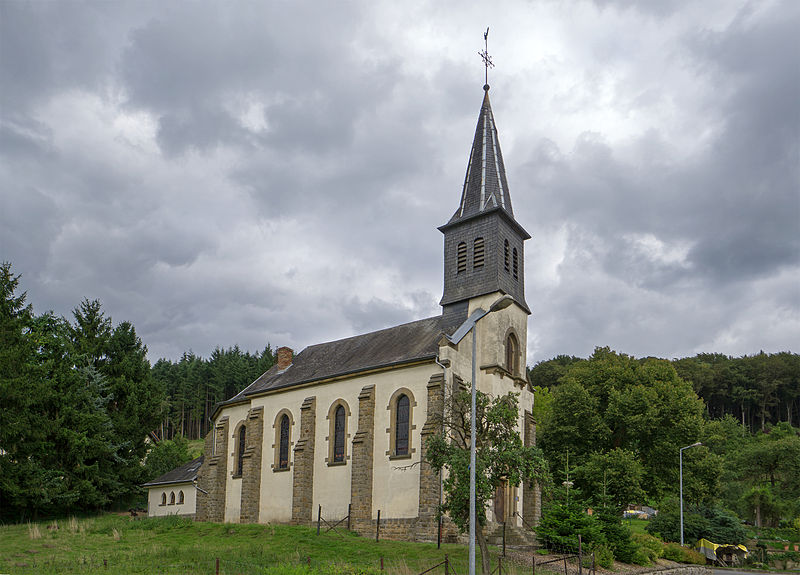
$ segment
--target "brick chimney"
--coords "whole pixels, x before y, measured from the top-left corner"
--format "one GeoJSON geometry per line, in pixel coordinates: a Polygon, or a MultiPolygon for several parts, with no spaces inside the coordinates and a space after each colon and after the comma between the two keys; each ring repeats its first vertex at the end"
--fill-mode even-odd
{"type": "Polygon", "coordinates": [[[292,362],[293,356],[293,350],[288,347],[281,347],[276,350],[277,354],[277,366],[280,371],[284,370],[290,366],[292,362]]]}

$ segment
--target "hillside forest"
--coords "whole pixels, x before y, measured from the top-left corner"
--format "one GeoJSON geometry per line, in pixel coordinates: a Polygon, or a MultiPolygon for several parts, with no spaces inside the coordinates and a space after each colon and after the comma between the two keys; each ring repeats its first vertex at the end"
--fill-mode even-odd
{"type": "MultiPolygon", "coordinates": [[[[678,488],[678,450],[699,441],[703,445],[684,451],[684,494],[692,525],[739,517],[760,525],[776,525],[800,519],[800,356],[789,352],[733,357],[710,353],[679,359],[636,358],[605,348],[597,348],[589,358],[561,356],[538,363],[527,371],[536,394],[535,414],[539,444],[551,467],[547,493],[550,509],[578,503],[584,507],[601,505],[618,513],[628,504],[649,504],[673,514],[678,488]]],[[[258,353],[219,347],[206,359],[188,351],[177,360],[161,359],[151,366],[145,344],[129,321],[114,322],[97,299],[77,302],[70,318],[35,312],[9,262],[0,266],[0,404],[0,521],[18,521],[129,506],[143,500],[140,485],[187,459],[185,440],[203,437],[209,429],[209,416],[214,405],[235,395],[273,365],[275,358],[269,343],[258,353]]]]}

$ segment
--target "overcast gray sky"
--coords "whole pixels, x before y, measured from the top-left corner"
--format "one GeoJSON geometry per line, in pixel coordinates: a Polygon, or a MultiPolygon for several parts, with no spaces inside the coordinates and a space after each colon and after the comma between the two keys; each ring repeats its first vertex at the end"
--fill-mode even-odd
{"type": "Polygon", "coordinates": [[[186,349],[207,357],[215,346],[260,350],[267,344],[303,347],[437,314],[442,287],[442,226],[456,210],[483,92],[482,33],[490,25],[491,96],[517,220],[534,236],[525,244],[527,300],[533,311],[529,324],[528,364],[560,354],[588,355],[598,345],[640,356],[680,357],[706,351],[738,355],[800,348],[800,2],[727,0],[466,2],[24,2],[0,0],[0,260],[10,261],[36,310],[68,314],[84,297],[100,299],[114,322],[132,321],[154,359],[179,357],[186,349]]]}

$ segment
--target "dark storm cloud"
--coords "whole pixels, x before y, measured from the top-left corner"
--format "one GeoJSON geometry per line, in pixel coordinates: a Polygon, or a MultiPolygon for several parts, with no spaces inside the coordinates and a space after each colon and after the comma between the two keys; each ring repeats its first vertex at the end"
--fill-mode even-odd
{"type": "Polygon", "coordinates": [[[458,202],[480,102],[483,70],[476,55],[489,15],[498,64],[491,91],[517,218],[535,237],[526,245],[527,299],[535,311],[530,326],[529,361],[564,353],[588,354],[594,345],[609,345],[636,355],[690,353],[700,349],[730,353],[783,349],[798,335],[798,142],[798,77],[792,40],[800,25],[796,3],[627,3],[509,4],[502,15],[462,6],[343,4],[331,8],[309,3],[0,3],[0,259],[12,261],[39,312],[49,308],[67,314],[84,297],[99,297],[114,321],[131,320],[153,356],[177,357],[188,348],[206,356],[217,345],[261,349],[267,342],[296,348],[435,314],[442,287],[442,238],[436,227],[446,222],[458,202]]]}

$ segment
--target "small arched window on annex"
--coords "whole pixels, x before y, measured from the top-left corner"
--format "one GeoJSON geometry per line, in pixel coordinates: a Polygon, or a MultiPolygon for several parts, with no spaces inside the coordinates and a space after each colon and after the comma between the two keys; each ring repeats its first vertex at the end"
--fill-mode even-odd
{"type": "Polygon", "coordinates": [[[512,262],[513,276],[516,281],[518,278],[518,267],[519,269],[518,260],[518,253],[516,248],[513,248],[512,257],[512,262]]]}
{"type": "Polygon", "coordinates": [[[507,273],[511,272],[510,271],[510,250],[509,241],[506,239],[504,242],[504,268],[507,273]]]}
{"type": "Polygon", "coordinates": [[[166,492],[163,492],[161,495],[161,501],[160,505],[164,507],[167,503],[167,496],[166,492]]]}
{"type": "Polygon", "coordinates": [[[243,466],[246,443],[246,427],[243,421],[236,429],[234,433],[235,444],[234,455],[234,466],[233,476],[234,478],[241,477],[243,472],[243,466]]]}
{"type": "Polygon", "coordinates": [[[485,243],[483,237],[479,237],[474,240],[473,253],[473,269],[478,269],[484,267],[485,255],[485,243]]]}
{"type": "Polygon", "coordinates": [[[413,412],[417,404],[411,391],[405,388],[400,388],[394,392],[389,401],[387,408],[390,412],[390,426],[386,430],[389,435],[389,449],[386,453],[390,459],[399,459],[410,458],[416,450],[413,446],[412,433],[416,428],[413,422],[413,412]]]}
{"type": "Polygon", "coordinates": [[[328,445],[328,457],[326,461],[329,466],[334,465],[345,465],[349,456],[347,452],[347,446],[349,438],[348,429],[348,423],[350,415],[350,409],[347,403],[342,399],[337,399],[331,406],[328,413],[329,426],[328,445]]]}
{"type": "Polygon", "coordinates": [[[184,492],[181,489],[178,494],[178,499],[177,504],[180,505],[184,504],[185,500],[184,492]]]}
{"type": "Polygon", "coordinates": [[[520,354],[519,340],[513,331],[511,331],[506,335],[505,346],[505,368],[512,376],[519,376],[520,354]]]}
{"type": "Polygon", "coordinates": [[[467,246],[466,242],[460,242],[457,246],[457,274],[460,274],[466,271],[467,267],[467,246]]]}
{"type": "Polygon", "coordinates": [[[274,462],[272,467],[274,472],[287,471],[291,468],[292,436],[292,429],[294,422],[291,411],[287,409],[282,409],[277,414],[273,425],[275,436],[273,447],[274,451],[274,462]]]}
{"type": "Polygon", "coordinates": [[[173,492],[170,493],[169,505],[175,505],[175,500],[176,502],[174,490],[173,492]]]}

